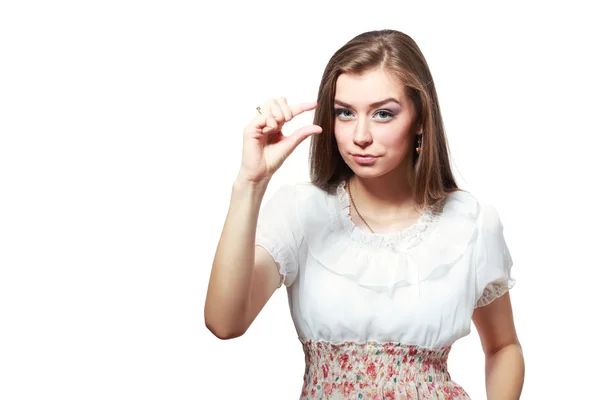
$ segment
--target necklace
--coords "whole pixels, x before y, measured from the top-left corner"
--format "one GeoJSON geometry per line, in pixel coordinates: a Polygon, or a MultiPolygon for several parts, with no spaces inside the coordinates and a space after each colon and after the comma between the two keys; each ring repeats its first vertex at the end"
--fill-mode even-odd
{"type": "Polygon", "coordinates": [[[373,234],[374,232],[366,221],[362,216],[357,208],[353,199],[350,187],[350,185],[349,181],[345,183],[348,190],[349,198],[350,196],[351,203],[357,213],[357,214],[364,223],[373,234]]]}

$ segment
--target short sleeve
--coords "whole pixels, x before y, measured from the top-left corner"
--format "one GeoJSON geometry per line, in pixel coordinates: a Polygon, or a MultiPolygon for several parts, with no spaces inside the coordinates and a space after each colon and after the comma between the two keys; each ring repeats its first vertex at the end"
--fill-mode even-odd
{"type": "Polygon", "coordinates": [[[515,280],[511,277],[512,259],[503,234],[503,226],[495,207],[489,204],[484,204],[481,208],[477,223],[477,235],[474,252],[475,256],[477,301],[475,307],[481,307],[487,305],[504,294],[515,285],[515,280]]]}
{"type": "Polygon", "coordinates": [[[299,248],[303,239],[303,234],[298,218],[295,185],[284,185],[276,190],[274,194],[264,203],[259,212],[255,243],[268,251],[278,265],[283,284],[289,287],[294,281],[297,275],[299,266],[299,248]]]}

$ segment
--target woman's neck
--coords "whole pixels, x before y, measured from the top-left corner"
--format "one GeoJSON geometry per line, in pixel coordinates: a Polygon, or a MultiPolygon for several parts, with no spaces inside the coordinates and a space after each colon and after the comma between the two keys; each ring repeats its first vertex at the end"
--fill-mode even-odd
{"type": "Polygon", "coordinates": [[[385,220],[390,220],[390,221],[409,218],[415,215],[415,207],[416,203],[413,194],[414,189],[412,177],[408,176],[398,176],[399,174],[390,174],[375,178],[362,178],[358,176],[353,176],[349,179],[350,189],[355,202],[360,211],[363,216],[370,216],[380,221],[385,220]]]}

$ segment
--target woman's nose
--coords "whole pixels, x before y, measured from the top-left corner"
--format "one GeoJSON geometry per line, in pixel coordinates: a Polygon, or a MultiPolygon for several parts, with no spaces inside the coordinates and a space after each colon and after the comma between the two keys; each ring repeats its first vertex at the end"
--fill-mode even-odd
{"type": "Polygon", "coordinates": [[[366,147],[372,143],[372,137],[369,131],[368,121],[363,120],[359,120],[356,124],[355,133],[354,131],[353,140],[356,145],[362,148],[366,147]]]}

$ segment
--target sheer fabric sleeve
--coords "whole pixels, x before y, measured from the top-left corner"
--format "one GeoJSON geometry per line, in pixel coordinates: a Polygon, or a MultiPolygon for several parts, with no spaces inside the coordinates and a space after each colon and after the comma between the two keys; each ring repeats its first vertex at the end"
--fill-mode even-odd
{"type": "Polygon", "coordinates": [[[255,244],[262,247],[269,252],[278,266],[283,284],[288,287],[293,283],[297,275],[299,266],[298,250],[303,239],[302,229],[299,223],[296,200],[296,185],[284,185],[276,190],[272,196],[264,203],[259,212],[256,235],[255,244]]]}
{"type": "Polygon", "coordinates": [[[494,206],[490,204],[484,204],[481,209],[477,224],[477,235],[475,251],[476,281],[477,301],[475,307],[482,307],[487,305],[504,294],[515,285],[515,280],[511,276],[511,270],[513,262],[503,234],[503,227],[498,214],[494,206]]]}

